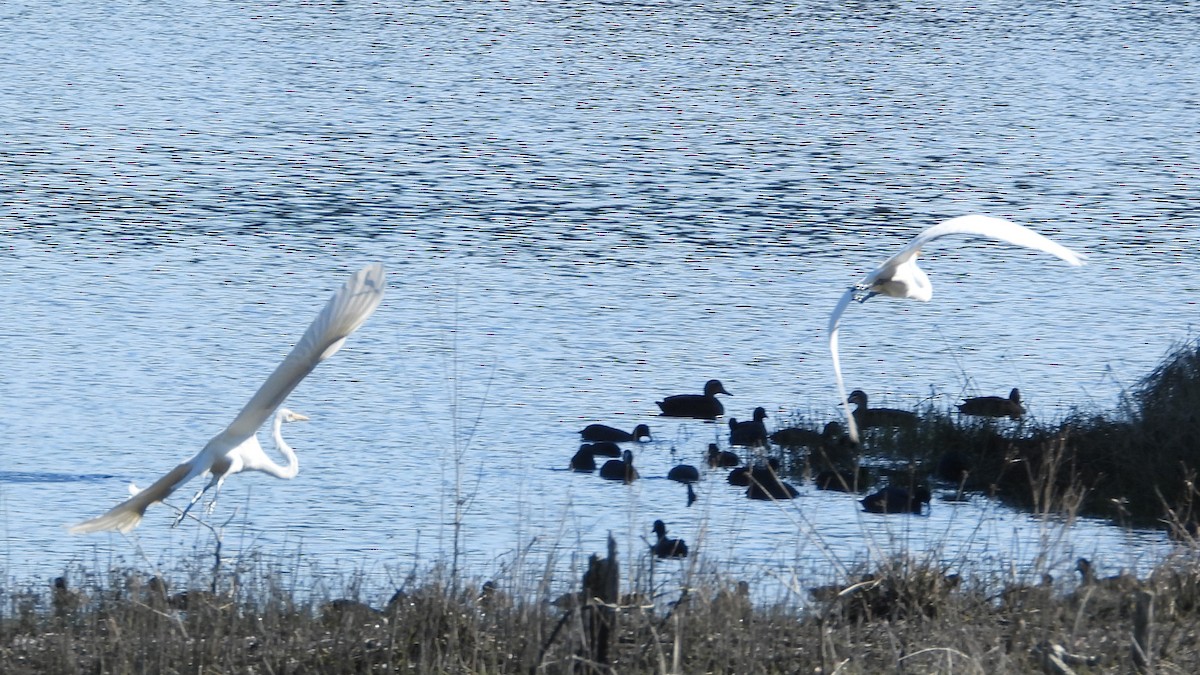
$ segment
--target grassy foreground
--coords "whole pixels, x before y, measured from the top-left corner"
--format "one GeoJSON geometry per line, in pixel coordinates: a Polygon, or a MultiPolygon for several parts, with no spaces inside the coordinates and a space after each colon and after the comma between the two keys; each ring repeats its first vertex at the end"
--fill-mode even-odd
{"type": "Polygon", "coordinates": [[[1200,563],[1190,548],[1142,579],[1125,576],[1086,581],[1046,579],[1042,585],[985,585],[903,559],[866,572],[846,586],[803,590],[809,601],[754,606],[745,595],[746,586],[733,581],[660,589],[656,597],[626,593],[608,607],[571,593],[553,602],[549,594],[506,589],[504,581],[454,588],[434,573],[402,590],[384,607],[371,607],[352,600],[302,596],[277,585],[270,576],[253,579],[224,578],[224,588],[170,592],[156,580],[128,571],[90,580],[82,591],[63,585],[0,594],[0,672],[7,673],[529,673],[863,673],[1200,672],[1200,563]],[[596,632],[600,620],[611,621],[609,634],[596,632]]]}

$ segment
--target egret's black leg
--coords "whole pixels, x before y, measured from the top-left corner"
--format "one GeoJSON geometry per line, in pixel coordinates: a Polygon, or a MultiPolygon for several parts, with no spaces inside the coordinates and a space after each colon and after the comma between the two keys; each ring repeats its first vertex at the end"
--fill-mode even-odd
{"type": "Polygon", "coordinates": [[[178,526],[193,506],[198,503],[206,491],[214,485],[216,481],[214,480],[210,481],[196,493],[187,506],[179,514],[172,525],[172,527],[178,526]]]}

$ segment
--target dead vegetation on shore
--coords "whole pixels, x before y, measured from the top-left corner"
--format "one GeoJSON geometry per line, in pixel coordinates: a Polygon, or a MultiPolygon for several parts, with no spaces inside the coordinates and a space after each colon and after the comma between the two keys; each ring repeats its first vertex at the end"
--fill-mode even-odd
{"type": "Polygon", "coordinates": [[[730,580],[660,589],[657,594],[627,592],[615,574],[615,546],[604,559],[594,556],[586,587],[559,597],[509,587],[504,579],[482,584],[449,584],[435,574],[423,582],[413,579],[386,604],[375,607],[353,599],[299,595],[267,578],[226,580],[213,592],[211,584],[194,583],[176,592],[157,579],[130,571],[89,579],[78,587],[64,578],[35,589],[0,591],[0,673],[23,673],[617,673],[858,673],[903,672],[940,673],[1200,672],[1200,562],[1188,548],[1144,576],[1049,578],[1030,584],[959,577],[925,563],[900,558],[857,574],[843,584],[804,590],[805,600],[758,605],[748,599],[748,584],[730,580]]]}

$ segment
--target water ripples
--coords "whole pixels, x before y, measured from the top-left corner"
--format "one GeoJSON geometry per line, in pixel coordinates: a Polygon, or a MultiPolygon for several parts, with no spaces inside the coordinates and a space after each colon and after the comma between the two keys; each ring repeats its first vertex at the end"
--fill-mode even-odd
{"type": "MultiPolygon", "coordinates": [[[[335,557],[383,546],[410,561],[445,549],[453,464],[464,465],[479,493],[466,521],[479,568],[537,540],[549,556],[562,541],[594,551],[609,528],[635,548],[656,516],[691,542],[703,531],[725,564],[811,570],[864,555],[863,533],[882,526],[825,495],[805,494],[797,515],[773,517],[709,484],[704,510],[690,511],[662,480],[627,490],[563,472],[581,422],[647,421],[656,396],[720,376],[735,392],[731,413],[836,415],[823,324],[842,289],[937,220],[974,211],[1013,218],[1092,256],[1087,269],[1063,270],[1021,252],[963,240],[925,253],[940,296],[933,303],[853,307],[842,327],[847,377],[890,402],[953,401],[967,388],[1023,389],[1038,419],[1053,419],[1074,405],[1107,408],[1195,324],[1193,258],[1197,247],[1196,8],[1095,2],[1077,6],[859,3],[681,5],[673,2],[611,2],[583,6],[306,3],[295,7],[238,4],[123,7],[101,18],[89,3],[73,1],[0,7],[0,39],[12,73],[0,85],[9,134],[0,154],[0,212],[9,252],[0,273],[11,289],[0,308],[11,365],[0,386],[13,409],[2,427],[17,451],[5,453],[1,493],[11,515],[47,501],[28,540],[9,544],[13,570],[27,569],[36,556],[76,560],[87,544],[49,534],[122,496],[124,481],[157,475],[196,450],[241,405],[340,275],[367,260],[384,260],[394,281],[384,308],[351,344],[298,391],[295,405],[319,421],[298,433],[302,470],[296,482],[234,486],[226,506],[251,503],[246,526],[301,535],[310,548],[335,557]],[[460,458],[449,429],[478,413],[480,431],[460,458]],[[92,477],[51,494],[32,477],[77,475],[92,477]],[[357,531],[366,543],[349,549],[340,530],[357,531]]],[[[937,510],[956,516],[904,524],[920,542],[955,540],[965,523],[993,522],[984,550],[1010,537],[1025,556],[1036,538],[1016,517],[985,503],[937,510]]],[[[671,423],[645,461],[651,476],[664,472],[670,451],[694,460],[719,433],[671,423]]],[[[1085,526],[1078,539],[1138,559],[1158,539],[1085,526]]],[[[140,536],[164,546],[183,537],[149,521],[140,536]]]]}

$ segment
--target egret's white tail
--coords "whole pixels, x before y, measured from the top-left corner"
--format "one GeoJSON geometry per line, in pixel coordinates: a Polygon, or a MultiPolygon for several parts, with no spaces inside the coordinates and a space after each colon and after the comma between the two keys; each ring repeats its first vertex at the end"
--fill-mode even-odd
{"type": "Polygon", "coordinates": [[[124,533],[128,532],[139,524],[149,503],[139,503],[135,497],[115,507],[105,514],[70,527],[67,530],[72,534],[83,534],[104,531],[118,531],[124,533]]]}
{"type": "Polygon", "coordinates": [[[149,487],[138,492],[128,499],[102,515],[67,528],[71,534],[83,534],[104,531],[117,531],[127,533],[139,524],[146,510],[152,503],[163,500],[177,488],[199,473],[193,463],[182,463],[149,487]]]}

